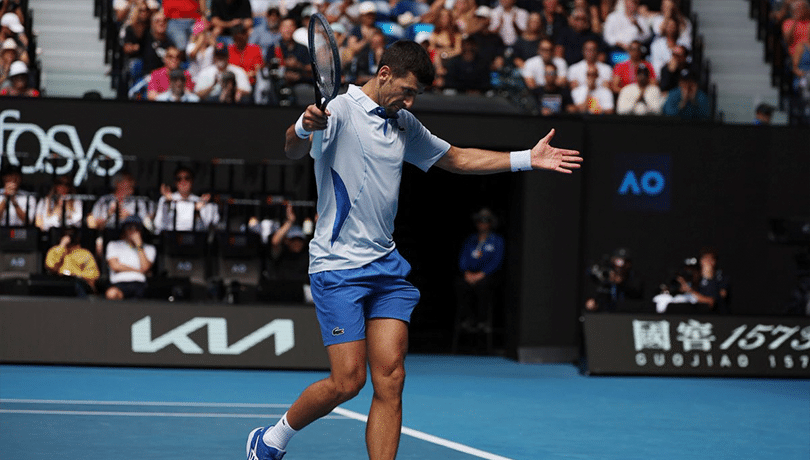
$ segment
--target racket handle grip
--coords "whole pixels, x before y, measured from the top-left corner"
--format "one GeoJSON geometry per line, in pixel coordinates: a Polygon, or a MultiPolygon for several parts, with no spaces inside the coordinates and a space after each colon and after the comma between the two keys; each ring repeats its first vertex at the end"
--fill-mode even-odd
{"type": "Polygon", "coordinates": [[[322,146],[323,130],[318,130],[313,132],[312,139],[312,144],[310,152],[310,156],[315,160],[319,159],[322,155],[322,146]]]}

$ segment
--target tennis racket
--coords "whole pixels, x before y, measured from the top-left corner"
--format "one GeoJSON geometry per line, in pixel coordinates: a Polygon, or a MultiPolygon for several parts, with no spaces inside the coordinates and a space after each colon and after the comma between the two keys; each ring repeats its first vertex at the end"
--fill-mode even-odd
{"type": "MultiPolygon", "coordinates": [[[[308,29],[308,42],[314,81],[315,100],[319,109],[324,110],[329,102],[337,96],[340,87],[341,77],[341,68],[339,52],[333,32],[325,16],[320,13],[316,13],[311,16],[308,29]]],[[[322,155],[322,144],[323,130],[318,130],[313,133],[310,155],[316,160],[322,155]]]]}

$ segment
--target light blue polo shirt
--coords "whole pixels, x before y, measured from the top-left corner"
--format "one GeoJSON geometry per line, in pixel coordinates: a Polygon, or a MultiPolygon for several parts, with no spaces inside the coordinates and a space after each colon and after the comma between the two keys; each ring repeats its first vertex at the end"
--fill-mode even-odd
{"type": "Polygon", "coordinates": [[[393,240],[394,222],[397,210],[403,162],[406,161],[426,171],[449,150],[450,144],[432,134],[407,110],[399,110],[397,119],[384,119],[373,112],[378,106],[357,86],[351,85],[347,93],[339,96],[329,103],[328,108],[331,114],[323,139],[322,156],[315,161],[315,172],[318,195],[317,209],[319,216],[313,239],[310,244],[310,273],[357,268],[361,267],[386,255],[396,248],[393,240]]]}

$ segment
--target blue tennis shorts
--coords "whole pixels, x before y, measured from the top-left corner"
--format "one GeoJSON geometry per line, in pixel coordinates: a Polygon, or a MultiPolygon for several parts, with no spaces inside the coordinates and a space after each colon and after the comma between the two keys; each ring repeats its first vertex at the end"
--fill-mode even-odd
{"type": "Polygon", "coordinates": [[[376,318],[392,318],[410,322],[411,313],[421,297],[418,289],[405,280],[411,269],[410,264],[395,250],[385,256],[360,268],[319,272],[310,274],[311,290],[325,346],[365,339],[365,324],[367,319],[376,318]]]}

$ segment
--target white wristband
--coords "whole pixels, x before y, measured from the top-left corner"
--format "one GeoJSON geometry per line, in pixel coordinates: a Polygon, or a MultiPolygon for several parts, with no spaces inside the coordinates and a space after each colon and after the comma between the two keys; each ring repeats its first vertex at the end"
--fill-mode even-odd
{"type": "Polygon", "coordinates": [[[301,114],[295,125],[295,132],[298,137],[302,139],[306,139],[310,136],[311,132],[305,130],[303,126],[303,122],[304,114],[301,114]]]}
{"type": "Polygon", "coordinates": [[[525,150],[523,151],[510,152],[510,164],[512,172],[532,170],[531,159],[531,150],[525,150]]]}

